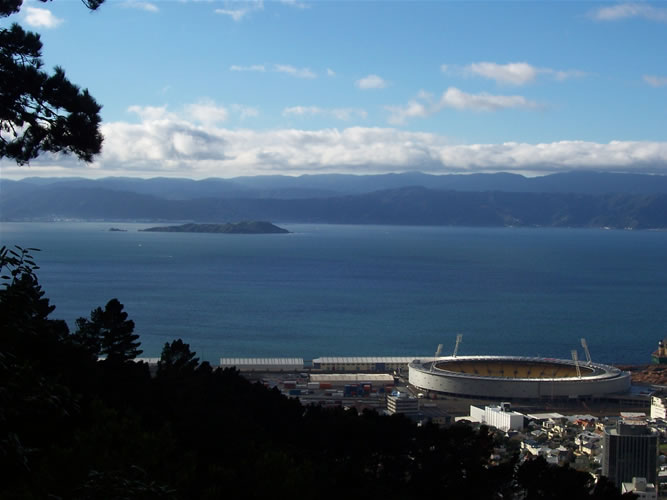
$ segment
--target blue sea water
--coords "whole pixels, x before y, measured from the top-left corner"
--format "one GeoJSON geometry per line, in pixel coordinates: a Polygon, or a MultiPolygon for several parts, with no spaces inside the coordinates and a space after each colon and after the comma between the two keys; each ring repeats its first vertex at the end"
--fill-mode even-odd
{"type": "Polygon", "coordinates": [[[1,223],[1,244],[41,248],[36,257],[41,269],[37,273],[47,295],[58,308],[52,315],[74,325],[74,320],[117,296],[134,322],[146,356],[158,356],[164,343],[180,337],[204,358],[215,362],[220,357],[313,357],[331,355],[429,355],[443,342],[445,353],[453,349],[456,334],[463,333],[460,354],[508,354],[568,357],[573,348],[584,358],[579,339],[587,338],[594,361],[614,363],[647,363],[658,341],[667,334],[667,232],[598,230],[592,229],[419,227],[280,224],[293,232],[285,235],[235,235],[137,232],[149,224],[61,223],[1,223]],[[108,232],[112,225],[128,232],[108,232]]]}

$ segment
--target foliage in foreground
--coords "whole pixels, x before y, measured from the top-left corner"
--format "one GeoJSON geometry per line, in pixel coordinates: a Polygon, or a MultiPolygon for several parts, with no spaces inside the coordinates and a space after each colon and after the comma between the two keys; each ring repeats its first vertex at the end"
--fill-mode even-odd
{"type": "MultiPolygon", "coordinates": [[[[101,118],[99,114],[101,107],[89,93],[87,89],[82,90],[68,80],[63,69],[56,66],[52,75],[42,70],[42,43],[38,34],[24,30],[20,25],[13,23],[10,28],[0,28],[0,158],[9,158],[21,165],[26,164],[45,152],[55,153],[62,152],[76,155],[79,159],[89,162],[100,152],[103,138],[100,129],[101,118]]],[[[18,12],[23,0],[0,0],[0,18],[9,16],[18,12]]],[[[91,9],[96,9],[105,0],[84,0],[84,4],[91,9]]]]}
{"type": "Polygon", "coordinates": [[[289,497],[313,494],[324,498],[345,497],[422,498],[426,495],[462,499],[621,498],[618,489],[603,481],[595,486],[590,475],[548,465],[540,459],[518,466],[516,459],[493,465],[489,461],[495,442],[490,429],[456,425],[443,430],[433,426],[417,427],[407,419],[345,409],[307,406],[241,377],[237,371],[216,369],[198,359],[180,339],[166,344],[154,378],[145,364],[132,361],[140,351],[133,324],[117,300],[92,311],[90,319],[80,318],[73,334],[64,322],[49,318],[54,309],[39,285],[29,250],[0,251],[3,284],[0,290],[0,469],[5,479],[0,484],[1,499],[192,499],[289,497]]]}

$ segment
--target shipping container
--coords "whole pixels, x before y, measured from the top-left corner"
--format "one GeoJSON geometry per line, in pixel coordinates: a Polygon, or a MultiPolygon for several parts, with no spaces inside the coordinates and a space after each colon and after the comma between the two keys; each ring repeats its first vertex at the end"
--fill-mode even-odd
{"type": "Polygon", "coordinates": [[[301,390],[299,389],[290,389],[289,391],[289,395],[294,396],[302,395],[301,394],[301,390]]]}

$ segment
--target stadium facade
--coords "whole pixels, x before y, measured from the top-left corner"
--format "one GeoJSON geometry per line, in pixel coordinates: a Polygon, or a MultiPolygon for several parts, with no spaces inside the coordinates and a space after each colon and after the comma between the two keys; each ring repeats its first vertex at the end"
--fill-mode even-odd
{"type": "Polygon", "coordinates": [[[416,359],[409,364],[409,383],[422,390],[466,397],[517,399],[568,398],[594,398],[612,394],[628,393],[631,383],[630,374],[612,366],[595,363],[581,363],[571,360],[531,357],[505,356],[453,356],[435,359],[431,358],[426,360],[416,359]]]}

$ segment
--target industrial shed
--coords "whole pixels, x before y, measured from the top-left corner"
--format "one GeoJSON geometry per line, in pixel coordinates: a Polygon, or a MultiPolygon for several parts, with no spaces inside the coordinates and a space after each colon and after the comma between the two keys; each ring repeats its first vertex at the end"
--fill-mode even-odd
{"type": "Polygon", "coordinates": [[[384,373],[396,370],[407,370],[408,364],[420,356],[404,356],[400,357],[321,357],[312,360],[312,369],[315,371],[338,372],[377,372],[384,373]]]}
{"type": "Polygon", "coordinates": [[[302,371],[304,367],[304,362],[303,358],[220,358],[220,368],[234,367],[243,372],[289,372],[302,371]]]}
{"type": "Polygon", "coordinates": [[[351,373],[341,374],[310,374],[310,382],[327,383],[333,386],[352,384],[371,384],[374,386],[379,386],[394,385],[394,377],[388,374],[373,374],[351,373]]]}

